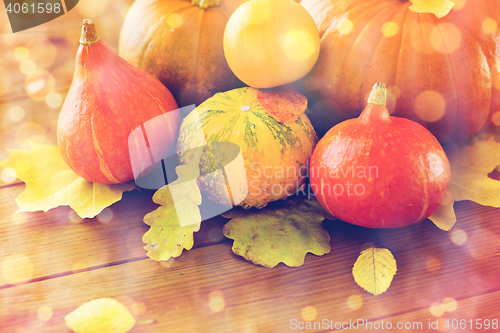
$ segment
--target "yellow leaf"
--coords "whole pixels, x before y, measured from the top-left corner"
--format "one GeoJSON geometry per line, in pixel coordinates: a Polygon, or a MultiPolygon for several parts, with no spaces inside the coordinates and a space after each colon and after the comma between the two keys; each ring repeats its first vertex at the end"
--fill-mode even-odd
{"type": "Polygon", "coordinates": [[[352,273],[355,281],[358,285],[367,291],[375,295],[379,295],[386,291],[389,287],[397,270],[396,262],[391,252],[387,249],[371,247],[361,252],[353,267],[352,273]]]}
{"type": "Polygon", "coordinates": [[[59,206],[69,205],[81,218],[94,217],[100,213],[103,209],[120,200],[123,192],[136,189],[135,183],[128,183],[109,185],[93,183],[82,178],[72,171],[65,163],[57,146],[51,145],[41,145],[30,143],[32,150],[8,149],[10,157],[0,162],[0,166],[15,170],[17,177],[26,184],[26,188],[16,199],[17,204],[20,212],[46,211],[59,206]]]}
{"type": "Polygon", "coordinates": [[[190,250],[194,244],[193,233],[199,230],[201,223],[201,214],[199,208],[202,201],[201,193],[196,183],[196,180],[200,173],[199,168],[199,161],[201,150],[197,150],[196,154],[191,163],[176,167],[176,172],[178,175],[178,179],[170,184],[159,189],[153,196],[153,201],[161,206],[154,211],[147,214],[144,218],[144,223],[152,227],[143,235],[143,242],[147,244],[145,247],[148,256],[152,259],[158,261],[164,261],[181,255],[183,249],[190,250]],[[171,192],[171,188],[175,189],[175,193],[180,195],[173,196],[171,192]]]}
{"type": "Polygon", "coordinates": [[[334,218],[325,211],[316,199],[310,200],[298,197],[272,203],[262,209],[234,210],[221,215],[232,219],[222,228],[225,236],[234,240],[232,249],[234,253],[241,256],[257,265],[271,268],[282,262],[288,266],[295,267],[303,265],[306,254],[310,252],[319,256],[330,252],[331,248],[329,235],[322,225],[324,218],[334,218]]]}
{"type": "Polygon", "coordinates": [[[443,202],[433,214],[429,218],[437,227],[445,231],[449,231],[453,227],[456,222],[456,217],[453,206],[455,201],[453,199],[452,195],[450,191],[448,191],[443,202]]]}
{"type": "Polygon", "coordinates": [[[135,319],[127,309],[119,302],[111,298],[103,298],[99,299],[93,300],[82,305],[65,317],[66,325],[68,328],[77,333],[124,333],[130,331],[135,324],[135,319]]]}
{"type": "Polygon", "coordinates": [[[452,1],[448,0],[409,0],[414,4],[409,7],[411,11],[419,13],[433,13],[436,17],[441,18],[447,15],[452,8],[456,4],[452,1]]]}

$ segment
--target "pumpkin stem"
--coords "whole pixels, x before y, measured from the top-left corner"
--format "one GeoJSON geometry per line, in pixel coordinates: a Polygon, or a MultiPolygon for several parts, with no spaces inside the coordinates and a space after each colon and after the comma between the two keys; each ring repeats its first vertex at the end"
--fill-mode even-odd
{"type": "Polygon", "coordinates": [[[373,87],[368,98],[368,104],[374,104],[380,106],[386,106],[386,87],[384,84],[380,83],[376,83],[373,87]]]}
{"type": "Polygon", "coordinates": [[[217,6],[220,5],[221,0],[191,0],[191,4],[195,6],[199,5],[198,6],[203,9],[206,9],[213,6],[217,6]]]}
{"type": "Polygon", "coordinates": [[[79,41],[81,44],[86,45],[91,45],[99,40],[99,36],[97,34],[96,30],[95,25],[92,20],[88,19],[84,19],[83,22],[81,33],[81,37],[79,41]]]}

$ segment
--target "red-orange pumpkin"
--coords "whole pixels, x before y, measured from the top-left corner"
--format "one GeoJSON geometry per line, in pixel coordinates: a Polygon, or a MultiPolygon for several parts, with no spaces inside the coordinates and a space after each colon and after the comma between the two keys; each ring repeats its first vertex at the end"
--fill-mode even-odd
{"type": "MultiPolygon", "coordinates": [[[[145,71],[131,65],[121,58],[104,42],[97,36],[93,22],[87,19],[83,22],[81,43],[77,52],[73,81],[59,116],[57,129],[58,145],[64,161],[81,177],[94,182],[107,184],[126,182],[134,179],[129,152],[129,136],[137,128],[147,122],[147,138],[150,147],[155,147],[153,154],[163,157],[172,152],[175,147],[180,120],[180,114],[176,103],[171,93],[156,79],[145,71]]],[[[135,150],[142,150],[134,155],[141,156],[146,155],[149,162],[149,152],[138,144],[135,150]]]]}
{"type": "MultiPolygon", "coordinates": [[[[490,112],[500,111],[500,5],[494,0],[459,0],[447,15],[439,19],[432,13],[417,13],[410,10],[411,2],[407,0],[302,0],[301,4],[308,10],[319,28],[321,39],[321,52],[316,66],[304,85],[319,94],[318,104],[312,106],[312,123],[323,125],[323,132],[340,120],[357,117],[366,105],[366,99],[374,82],[386,82],[388,89],[388,108],[392,115],[412,119],[427,127],[442,143],[454,138],[461,139],[475,133],[487,123],[490,112]]],[[[314,96],[306,94],[312,100],[314,96]]]]}
{"type": "Polygon", "coordinates": [[[225,26],[230,16],[244,0],[208,0],[202,1],[192,0],[136,0],[129,10],[126,17],[121,31],[119,43],[119,54],[127,61],[145,70],[160,80],[172,93],[180,106],[194,104],[198,105],[216,93],[243,86],[230,69],[226,61],[223,50],[223,37],[225,26]]]}

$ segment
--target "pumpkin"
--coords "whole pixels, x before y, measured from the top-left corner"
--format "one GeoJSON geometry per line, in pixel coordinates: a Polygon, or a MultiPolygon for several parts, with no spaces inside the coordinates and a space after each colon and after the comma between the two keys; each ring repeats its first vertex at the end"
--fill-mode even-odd
{"type": "Polygon", "coordinates": [[[227,192],[247,193],[237,204],[245,208],[255,207],[262,208],[272,201],[286,198],[304,187],[307,174],[308,163],[317,140],[316,133],[305,113],[301,113],[283,122],[277,120],[263,108],[258,98],[259,89],[244,87],[216,94],[196,108],[182,121],[177,146],[177,152],[183,165],[193,162],[192,152],[197,146],[208,145],[200,161],[201,176],[198,183],[210,200],[218,204],[232,206],[227,197],[227,192]],[[244,186],[244,189],[226,188],[227,184],[209,175],[224,166],[213,160],[213,156],[223,156],[230,152],[217,150],[217,143],[231,143],[239,146],[244,166],[240,169],[233,167],[226,179],[244,180],[236,186],[244,186]]]}
{"type": "Polygon", "coordinates": [[[348,223],[371,228],[390,228],[406,226],[423,220],[428,217],[439,207],[447,192],[451,175],[449,162],[443,149],[435,137],[421,125],[408,119],[391,116],[386,107],[386,87],[382,84],[376,84],[369,97],[368,104],[359,117],[341,122],[330,129],[318,143],[311,158],[310,175],[311,190],[323,207],[333,215],[348,223]]]}
{"type": "Polygon", "coordinates": [[[203,1],[173,0],[136,0],[130,8],[124,20],[119,40],[119,55],[130,63],[143,69],[157,78],[171,91],[180,106],[185,106],[193,104],[198,105],[217,92],[243,86],[229,68],[223,53],[223,35],[225,26],[230,16],[243,0],[207,0],[203,1]]]}
{"type": "Polygon", "coordinates": [[[223,43],[225,56],[231,69],[239,79],[250,86],[257,88],[271,88],[291,83],[305,76],[313,67],[318,57],[320,44],[318,30],[313,20],[306,10],[293,0],[250,0],[239,7],[230,17],[225,29],[223,43]]]}
{"type": "Polygon", "coordinates": [[[392,115],[408,118],[426,126],[442,143],[453,139],[460,140],[475,133],[488,122],[490,113],[500,110],[500,30],[496,27],[500,21],[500,8],[494,0],[457,0],[449,12],[440,19],[432,13],[419,13],[411,10],[412,2],[407,0],[302,0],[301,4],[309,11],[319,29],[321,38],[321,52],[316,65],[308,79],[303,81],[304,92],[313,103],[311,107],[313,124],[320,126],[319,132],[323,132],[339,121],[358,116],[363,109],[372,85],[376,82],[385,82],[388,88],[387,107],[392,115]]]}
{"type": "Polygon", "coordinates": [[[127,182],[134,179],[131,157],[129,151],[140,150],[132,156],[146,156],[149,162],[149,153],[145,145],[136,147],[134,141],[129,148],[129,136],[137,128],[146,127],[148,143],[152,150],[154,156],[166,156],[175,151],[175,146],[180,119],[178,107],[171,93],[155,78],[141,69],[131,65],[121,58],[103,41],[98,38],[93,21],[85,19],[83,23],[80,45],[77,51],[73,80],[59,115],[57,129],[58,145],[62,156],[67,165],[83,178],[93,182],[108,184],[127,182]]]}

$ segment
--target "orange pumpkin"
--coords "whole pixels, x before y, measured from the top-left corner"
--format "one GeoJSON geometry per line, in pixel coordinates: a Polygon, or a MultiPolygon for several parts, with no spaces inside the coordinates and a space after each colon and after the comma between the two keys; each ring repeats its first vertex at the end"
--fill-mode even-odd
{"type": "Polygon", "coordinates": [[[316,67],[304,83],[306,88],[317,93],[315,97],[306,93],[310,101],[315,99],[317,104],[312,106],[314,124],[324,125],[319,132],[323,132],[339,121],[358,116],[366,105],[366,99],[374,82],[386,82],[388,89],[388,108],[392,115],[411,119],[425,126],[443,143],[451,139],[462,139],[476,132],[486,124],[490,114],[500,110],[500,31],[497,26],[500,22],[500,7],[496,1],[484,0],[457,0],[449,13],[440,18],[432,13],[417,13],[409,9],[413,2],[406,0],[302,0],[301,4],[309,11],[319,29],[321,38],[321,51],[316,67]]]}
{"type": "Polygon", "coordinates": [[[180,106],[194,104],[198,105],[216,93],[238,87],[243,86],[229,68],[223,52],[223,37],[225,26],[229,17],[244,0],[219,0],[220,4],[215,0],[196,1],[180,0],[137,0],[130,8],[124,21],[119,40],[119,54],[130,63],[143,69],[157,78],[171,91],[180,106]]]}
{"type": "MultiPolygon", "coordinates": [[[[86,19],[83,23],[80,45],[77,51],[75,69],[73,80],[59,116],[57,128],[58,145],[63,159],[78,175],[92,182],[109,184],[126,182],[134,179],[129,150],[129,136],[137,128],[148,126],[147,139],[150,147],[159,147],[152,153],[159,156],[168,156],[175,147],[180,120],[180,114],[172,94],[156,79],[145,71],[131,65],[121,58],[104,42],[97,35],[94,24],[91,20],[86,19]]],[[[149,161],[148,151],[134,152],[142,148],[137,143],[137,147],[130,145],[130,151],[139,156],[147,156],[149,161]]]]}

